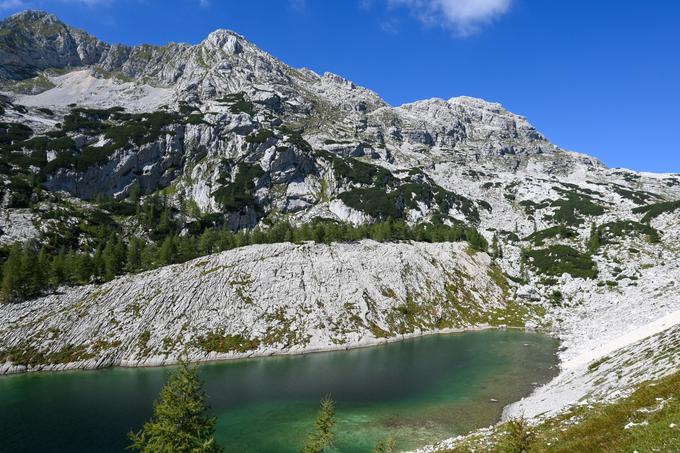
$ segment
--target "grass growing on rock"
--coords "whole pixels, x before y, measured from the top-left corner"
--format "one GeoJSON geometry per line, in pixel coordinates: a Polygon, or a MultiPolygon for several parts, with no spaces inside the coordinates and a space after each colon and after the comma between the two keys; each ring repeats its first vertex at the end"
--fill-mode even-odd
{"type": "Polygon", "coordinates": [[[680,452],[680,398],[680,371],[658,380],[643,383],[628,397],[610,404],[601,403],[589,407],[580,406],[534,426],[525,425],[520,433],[512,429],[509,423],[499,425],[488,435],[473,434],[460,442],[454,448],[435,450],[441,453],[484,452],[498,453],[510,451],[507,446],[517,444],[520,439],[527,439],[523,451],[527,453],[620,452],[680,452]]]}
{"type": "Polygon", "coordinates": [[[76,362],[93,358],[94,354],[88,351],[87,345],[73,345],[69,344],[54,352],[46,352],[38,349],[28,343],[24,342],[10,348],[0,351],[0,363],[10,362],[16,365],[30,366],[62,364],[76,362]]]}
{"type": "Polygon", "coordinates": [[[247,338],[240,334],[234,335],[226,334],[222,331],[212,331],[204,336],[198,337],[195,341],[195,345],[207,352],[215,352],[222,353],[235,352],[242,353],[259,348],[260,340],[247,338]]]}

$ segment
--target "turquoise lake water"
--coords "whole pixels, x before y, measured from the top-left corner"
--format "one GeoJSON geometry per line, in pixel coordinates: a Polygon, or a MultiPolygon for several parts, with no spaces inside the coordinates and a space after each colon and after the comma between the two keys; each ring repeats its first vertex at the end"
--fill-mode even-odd
{"type": "MultiPolygon", "coordinates": [[[[416,447],[493,423],[499,418],[503,405],[517,400],[557,373],[556,340],[533,332],[489,330],[456,334],[430,336],[368,348],[297,356],[283,356],[204,364],[198,368],[206,386],[211,413],[218,416],[216,437],[227,452],[296,452],[313,426],[320,399],[328,393],[335,400],[338,420],[335,450],[343,452],[367,452],[381,439],[393,437],[399,448],[416,447]]],[[[152,405],[171,368],[116,368],[107,370],[42,373],[0,377],[0,450],[28,452],[110,452],[123,450],[128,443],[125,433],[137,429],[152,415],[152,405]]]]}

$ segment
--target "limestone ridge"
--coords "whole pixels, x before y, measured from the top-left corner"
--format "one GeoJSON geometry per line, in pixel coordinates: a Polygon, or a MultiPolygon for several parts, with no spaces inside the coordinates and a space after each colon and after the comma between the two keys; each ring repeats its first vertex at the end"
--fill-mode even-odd
{"type": "Polygon", "coordinates": [[[101,346],[96,352],[80,348],[67,362],[0,364],[0,374],[40,369],[95,368],[116,365],[134,366],[173,363],[186,351],[193,360],[208,360],[280,353],[293,353],[374,344],[396,335],[417,335],[428,329],[465,328],[481,321],[503,322],[487,315],[492,310],[498,318],[513,313],[505,307],[504,295],[488,276],[490,261],[485,255],[469,256],[463,244],[380,244],[369,240],[354,244],[321,244],[252,246],[143,274],[115,280],[104,285],[76,288],[47,299],[4,307],[0,338],[14,348],[38,348],[44,351],[70,351],[74,345],[96,344],[101,346]],[[19,332],[29,328],[36,311],[47,315],[41,330],[54,333],[39,346],[14,336],[19,332]],[[467,313],[459,313],[460,302],[470,307],[467,313]],[[82,316],[88,319],[88,323],[72,322],[82,316]],[[421,301],[415,305],[412,299],[418,297],[421,301]]]}
{"type": "MultiPolygon", "coordinates": [[[[603,395],[616,387],[615,372],[656,338],[666,345],[676,345],[677,330],[663,330],[680,319],[677,283],[680,279],[680,175],[643,173],[608,168],[595,158],[556,147],[526,120],[495,103],[467,97],[422,100],[393,108],[373,92],[339,76],[290,67],[233,32],[218,29],[197,45],[131,46],[107,44],[44,13],[28,11],[0,22],[0,259],[5,259],[9,245],[28,241],[50,248],[65,244],[79,252],[95,254],[104,246],[96,232],[103,224],[128,241],[135,236],[159,248],[164,238],[159,224],[175,223],[175,237],[195,237],[209,228],[261,234],[283,223],[305,229],[321,224],[356,228],[390,220],[398,228],[463,228],[481,233],[490,245],[486,254],[457,243],[347,241],[328,244],[291,243],[285,235],[276,244],[248,246],[137,274],[114,273],[107,282],[94,279],[84,286],[60,288],[31,301],[0,306],[0,359],[2,372],[170,363],[187,347],[195,360],[349,347],[451,328],[485,325],[521,325],[549,330],[562,341],[563,374],[520,407],[526,415],[558,410],[591,394],[603,395]],[[140,212],[139,207],[162,199],[164,218],[140,212]],[[617,357],[594,374],[588,368],[604,356],[617,357]]],[[[674,370],[675,364],[652,353],[624,386],[674,370]]]]}

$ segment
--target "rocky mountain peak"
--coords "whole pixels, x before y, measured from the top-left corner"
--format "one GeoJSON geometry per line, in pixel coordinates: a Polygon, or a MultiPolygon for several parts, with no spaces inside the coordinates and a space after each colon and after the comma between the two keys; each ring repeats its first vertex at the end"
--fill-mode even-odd
{"type": "Polygon", "coordinates": [[[40,22],[60,25],[64,27],[68,27],[67,25],[60,21],[57,16],[48,12],[40,10],[24,10],[26,11],[19,12],[8,17],[4,22],[15,23],[40,22]]]}
{"type": "Polygon", "coordinates": [[[13,15],[0,23],[0,63],[0,79],[19,80],[35,76],[41,71],[50,68],[59,68],[74,67],[93,64],[99,60],[108,46],[82,31],[71,27],[63,23],[55,16],[46,12],[30,10],[13,15]]]}
{"type": "Polygon", "coordinates": [[[243,52],[243,43],[248,41],[243,36],[233,31],[225,29],[217,29],[209,34],[207,38],[201,44],[214,48],[223,50],[228,53],[237,54],[243,52]]]}

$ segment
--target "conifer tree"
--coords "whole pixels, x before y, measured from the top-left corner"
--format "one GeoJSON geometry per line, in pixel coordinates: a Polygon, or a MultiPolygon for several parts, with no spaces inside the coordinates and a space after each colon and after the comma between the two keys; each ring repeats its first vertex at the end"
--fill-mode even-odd
{"type": "Polygon", "coordinates": [[[0,300],[4,303],[12,303],[20,300],[22,291],[21,289],[22,269],[21,263],[22,259],[22,253],[21,248],[17,245],[10,248],[7,259],[3,265],[3,274],[2,284],[0,288],[0,300]]]}
{"type": "Polygon", "coordinates": [[[213,229],[206,229],[199,238],[198,243],[198,250],[200,254],[205,255],[213,253],[215,250],[215,245],[216,241],[215,232],[213,229]]]}
{"type": "Polygon", "coordinates": [[[162,265],[166,265],[171,264],[175,262],[176,254],[176,249],[175,242],[173,236],[167,236],[164,240],[160,248],[159,253],[159,263],[162,265]]]}
{"type": "Polygon", "coordinates": [[[321,406],[316,419],[316,431],[310,433],[306,442],[300,450],[301,453],[322,453],[331,446],[334,439],[335,417],[334,401],[327,396],[321,400],[321,406]]]}
{"type": "Polygon", "coordinates": [[[76,278],[80,283],[89,283],[90,280],[93,274],[93,265],[94,267],[93,258],[87,253],[81,253],[79,254],[75,254],[75,266],[74,266],[76,278]]]}
{"type": "Polygon", "coordinates": [[[141,263],[142,269],[150,269],[156,267],[158,263],[158,250],[156,246],[152,243],[150,244],[144,243],[141,253],[141,263]]]}
{"type": "Polygon", "coordinates": [[[50,267],[50,272],[49,279],[51,284],[56,287],[64,283],[68,282],[69,279],[66,266],[66,253],[62,247],[57,255],[53,257],[52,263],[50,267]]]}
{"type": "Polygon", "coordinates": [[[46,289],[49,269],[49,258],[44,250],[41,257],[42,263],[42,268],[32,243],[27,243],[22,246],[18,245],[11,247],[7,259],[3,265],[2,280],[0,287],[0,300],[4,303],[13,303],[39,296],[46,289]]]}
{"type": "Polygon", "coordinates": [[[173,373],[161,391],[159,398],[155,404],[153,417],[147,422],[139,432],[131,432],[128,436],[132,443],[129,448],[146,453],[165,452],[177,452],[210,453],[221,452],[222,448],[217,445],[213,436],[217,418],[206,416],[205,392],[199,377],[196,368],[191,367],[185,362],[181,362],[177,371],[173,373]]]}
{"type": "Polygon", "coordinates": [[[135,237],[132,237],[129,242],[126,253],[126,270],[130,272],[135,272],[141,269],[142,263],[142,257],[143,241],[135,237]]]}

